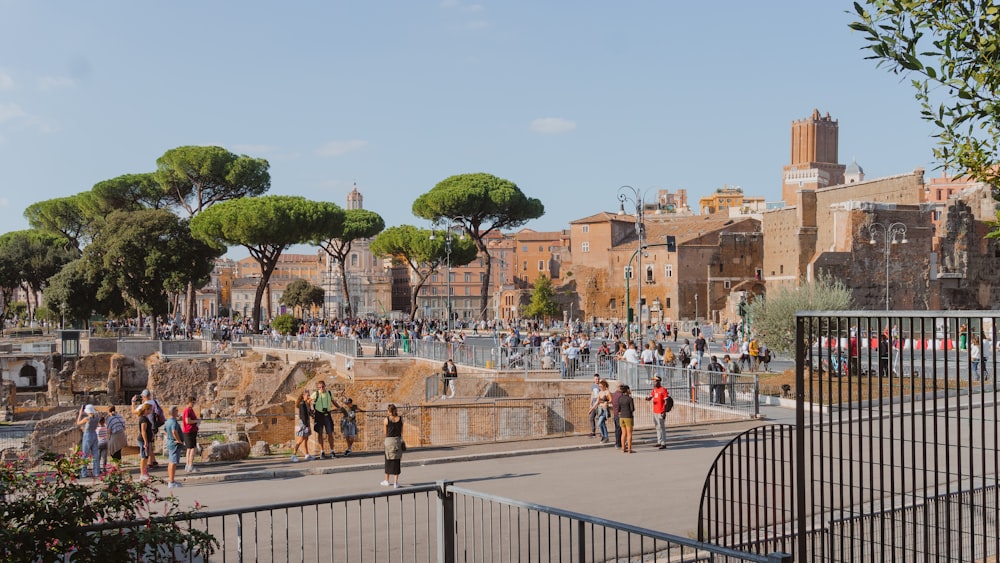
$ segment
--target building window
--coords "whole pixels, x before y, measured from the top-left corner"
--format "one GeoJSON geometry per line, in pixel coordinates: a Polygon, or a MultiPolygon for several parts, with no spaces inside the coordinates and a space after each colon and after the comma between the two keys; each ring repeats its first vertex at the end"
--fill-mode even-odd
{"type": "Polygon", "coordinates": [[[784,269],[783,264],[779,265],[779,273],[782,274],[784,269]]]}
{"type": "Polygon", "coordinates": [[[729,280],[725,280],[724,283],[724,289],[731,289],[731,281],[729,280]]]}
{"type": "Polygon", "coordinates": [[[759,281],[763,280],[762,279],[762,269],[756,269],[755,272],[755,279],[759,281]]]}
{"type": "Polygon", "coordinates": [[[538,263],[538,270],[540,271],[544,271],[544,262],[543,260],[539,260],[538,263]]]}
{"type": "Polygon", "coordinates": [[[589,233],[589,225],[583,225],[582,228],[582,232],[585,233],[589,233]]]}
{"type": "Polygon", "coordinates": [[[669,297],[665,298],[665,307],[668,309],[672,308],[671,307],[671,299],[672,298],[669,297]]]}
{"type": "Polygon", "coordinates": [[[522,248],[522,252],[528,252],[528,247],[527,245],[523,245],[522,248]]]}
{"type": "Polygon", "coordinates": [[[464,272],[464,282],[468,283],[471,282],[471,274],[470,272],[466,272],[465,274],[464,272]]]}
{"type": "Polygon", "coordinates": [[[673,268],[672,264],[666,264],[664,268],[665,272],[665,277],[669,278],[673,277],[673,268]]]}
{"type": "Polygon", "coordinates": [[[589,242],[583,242],[581,246],[581,251],[585,253],[588,253],[590,248],[589,242]]]}
{"type": "Polygon", "coordinates": [[[646,283],[654,283],[654,275],[653,266],[646,266],[645,279],[646,283]]]}
{"type": "Polygon", "coordinates": [[[524,271],[526,272],[528,267],[527,264],[528,263],[527,260],[524,260],[523,262],[522,271],[524,271]]]}
{"type": "Polygon", "coordinates": [[[628,266],[624,268],[624,278],[627,279],[631,279],[632,277],[632,271],[631,266],[628,266]]]}

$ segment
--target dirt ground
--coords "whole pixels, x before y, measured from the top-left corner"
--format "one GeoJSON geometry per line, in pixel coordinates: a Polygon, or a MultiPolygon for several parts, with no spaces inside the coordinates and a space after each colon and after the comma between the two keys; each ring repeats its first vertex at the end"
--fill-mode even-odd
{"type": "MultiPolygon", "coordinates": [[[[814,403],[835,404],[916,394],[931,393],[942,390],[968,387],[969,382],[963,381],[902,377],[885,378],[873,377],[830,377],[825,374],[811,376],[809,380],[810,384],[806,390],[806,400],[814,403]]],[[[760,390],[761,394],[789,398],[795,398],[795,371],[790,369],[780,373],[769,373],[759,374],[760,390]]]]}

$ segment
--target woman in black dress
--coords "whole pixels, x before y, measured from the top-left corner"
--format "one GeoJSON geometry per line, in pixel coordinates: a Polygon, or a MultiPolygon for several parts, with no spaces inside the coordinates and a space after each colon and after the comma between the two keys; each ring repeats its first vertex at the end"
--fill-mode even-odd
{"type": "Polygon", "coordinates": [[[394,404],[389,404],[387,408],[388,414],[385,420],[385,479],[381,483],[382,486],[390,486],[389,477],[393,476],[393,481],[390,485],[394,488],[398,488],[398,480],[401,469],[402,445],[402,435],[403,421],[394,404]]]}

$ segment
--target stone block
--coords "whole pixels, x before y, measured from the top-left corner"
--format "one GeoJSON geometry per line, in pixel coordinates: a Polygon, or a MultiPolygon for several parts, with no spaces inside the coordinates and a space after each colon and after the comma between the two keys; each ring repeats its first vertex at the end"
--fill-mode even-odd
{"type": "Polygon", "coordinates": [[[215,443],[203,449],[202,456],[202,461],[210,462],[213,461],[230,461],[241,460],[249,458],[251,451],[251,447],[249,443],[245,442],[231,442],[227,443],[215,443]]]}

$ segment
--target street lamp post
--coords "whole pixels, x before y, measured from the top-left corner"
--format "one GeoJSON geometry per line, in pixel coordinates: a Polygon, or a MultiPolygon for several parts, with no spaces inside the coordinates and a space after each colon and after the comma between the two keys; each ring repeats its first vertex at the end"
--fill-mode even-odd
{"type": "MultiPolygon", "coordinates": [[[[450,335],[452,328],[452,307],[451,284],[451,265],[450,258],[452,250],[452,242],[453,234],[450,226],[447,231],[447,235],[445,239],[445,243],[447,270],[446,277],[446,294],[447,331],[450,335]]],[[[434,241],[435,237],[432,231],[430,238],[434,241]]]]}
{"type": "Polygon", "coordinates": [[[909,242],[906,237],[907,229],[906,225],[900,222],[894,222],[892,223],[872,223],[861,228],[861,233],[868,236],[870,245],[874,246],[878,238],[882,239],[884,248],[883,249],[885,265],[885,310],[890,311],[890,284],[889,269],[891,249],[894,244],[905,244],[909,242]]]}
{"type": "MultiPolygon", "coordinates": [[[[644,193],[631,186],[625,185],[619,188],[618,197],[620,204],[618,215],[626,215],[625,205],[626,201],[635,206],[635,228],[637,239],[637,250],[633,257],[638,256],[638,263],[637,267],[642,277],[642,254],[645,230],[644,225],[644,193]]],[[[637,286],[636,308],[638,332],[642,335],[644,329],[642,311],[642,283],[641,278],[637,286]]],[[[630,324],[626,309],[627,329],[627,338],[630,338],[630,324]]],[[[626,279],[626,289],[628,294],[628,279],[626,279]]],[[[628,265],[631,273],[631,258],[628,265]]]]}

